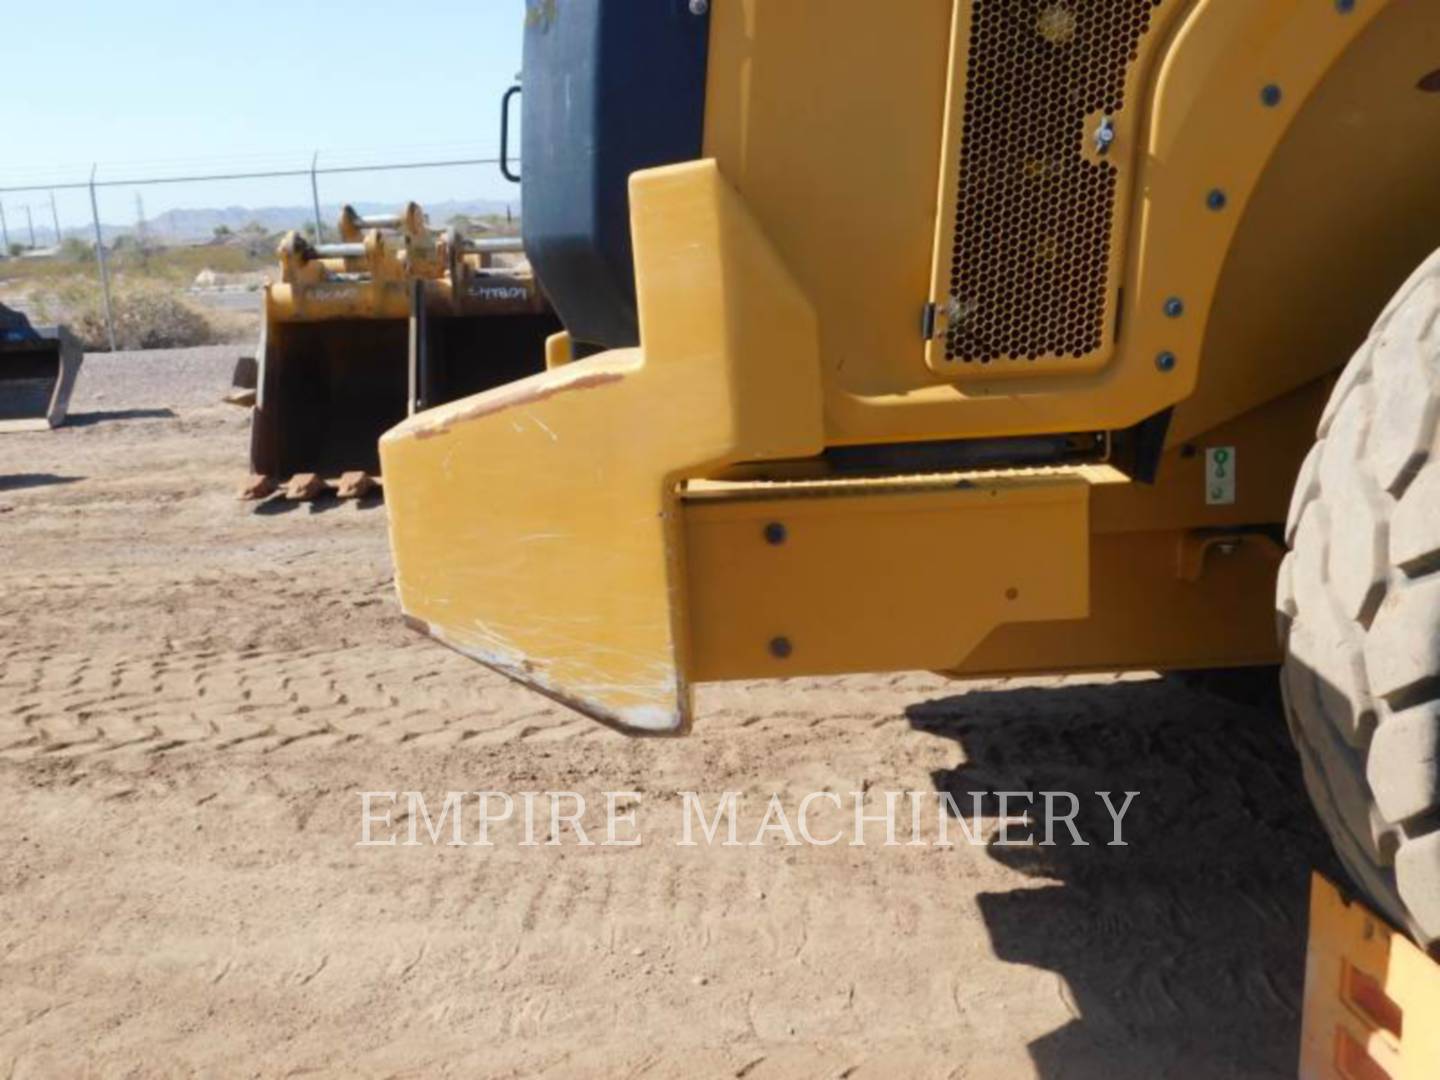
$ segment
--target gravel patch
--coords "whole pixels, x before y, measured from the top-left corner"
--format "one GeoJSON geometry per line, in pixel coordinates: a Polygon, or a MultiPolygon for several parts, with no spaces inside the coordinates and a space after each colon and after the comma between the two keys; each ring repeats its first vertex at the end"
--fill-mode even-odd
{"type": "Polygon", "coordinates": [[[188,348],[86,354],[71,400],[70,417],[82,421],[87,413],[106,413],[143,409],[188,409],[218,404],[228,388],[235,363],[241,356],[254,354],[254,344],[229,344],[188,348]]]}

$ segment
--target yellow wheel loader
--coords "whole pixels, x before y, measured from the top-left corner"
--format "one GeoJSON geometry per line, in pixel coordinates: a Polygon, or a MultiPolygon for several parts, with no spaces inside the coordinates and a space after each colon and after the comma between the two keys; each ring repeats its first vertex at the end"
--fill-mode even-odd
{"type": "MultiPolygon", "coordinates": [[[[348,205],[341,213],[338,243],[314,244],[292,231],[279,246],[280,280],[265,287],[262,337],[253,374],[244,360],[237,370],[237,384],[254,380],[251,474],[241,497],[264,498],[282,486],[288,498],[311,499],[335,487],[341,497],[362,496],[373,488],[379,468],[377,441],[383,432],[415,410],[446,402],[543,370],[543,343],[559,326],[526,266],[497,264],[496,255],[520,251],[518,238],[468,238],[456,230],[432,231],[421,208],[412,202],[399,214],[364,218],[348,205]]],[[[230,400],[250,402],[247,394],[235,393],[230,400]]]]}
{"type": "Polygon", "coordinates": [[[1440,7],[1428,0],[602,0],[535,0],[527,7],[523,145],[525,250],[567,330],[546,344],[547,372],[409,417],[381,440],[400,604],[413,627],[573,708],[630,733],[685,733],[696,682],[912,669],[964,676],[1128,670],[1194,671],[1283,665],[1286,707],[1313,800],[1351,871],[1383,913],[1427,946],[1440,941],[1440,450],[1440,7]]]}
{"type": "Polygon", "coordinates": [[[36,327],[22,314],[0,305],[0,432],[48,429],[62,424],[66,417],[69,401],[83,356],[79,343],[64,327],[36,327]]]}

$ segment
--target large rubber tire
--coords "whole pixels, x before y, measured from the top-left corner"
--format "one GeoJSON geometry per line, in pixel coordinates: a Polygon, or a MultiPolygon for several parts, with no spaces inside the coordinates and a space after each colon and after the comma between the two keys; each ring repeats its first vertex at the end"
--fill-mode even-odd
{"type": "Polygon", "coordinates": [[[1286,528],[1290,552],[1282,563],[1277,590],[1278,625],[1286,656],[1282,677],[1287,719],[1300,756],[1307,788],[1344,864],[1379,910],[1429,948],[1440,944],[1440,444],[1440,257],[1438,252],[1406,283],[1344,372],[1319,423],[1317,442],[1301,468],[1286,528]]]}

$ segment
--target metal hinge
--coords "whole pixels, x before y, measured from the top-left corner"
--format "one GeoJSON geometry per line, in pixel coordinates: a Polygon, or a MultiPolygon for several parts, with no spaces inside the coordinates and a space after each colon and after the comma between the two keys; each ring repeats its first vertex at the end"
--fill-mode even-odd
{"type": "Polygon", "coordinates": [[[938,306],[933,302],[929,302],[923,308],[921,324],[922,339],[926,341],[934,340],[937,336],[937,328],[938,306]]]}

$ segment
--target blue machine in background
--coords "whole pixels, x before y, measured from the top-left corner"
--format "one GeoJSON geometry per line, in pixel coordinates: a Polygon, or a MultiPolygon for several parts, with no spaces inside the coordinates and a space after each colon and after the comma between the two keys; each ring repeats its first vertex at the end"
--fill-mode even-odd
{"type": "Polygon", "coordinates": [[[682,0],[629,0],[575,4],[531,0],[527,8],[524,54],[521,152],[524,248],[540,284],[580,352],[637,345],[639,338],[628,198],[629,175],[643,169],[693,160],[702,155],[709,28],[708,5],[682,0]]]}
{"type": "Polygon", "coordinates": [[[43,430],[63,423],[82,357],[78,342],[62,327],[35,327],[24,314],[0,305],[0,432],[24,430],[43,430]]]}

